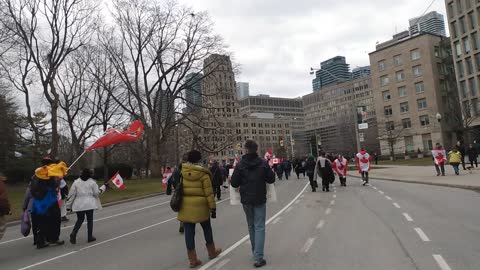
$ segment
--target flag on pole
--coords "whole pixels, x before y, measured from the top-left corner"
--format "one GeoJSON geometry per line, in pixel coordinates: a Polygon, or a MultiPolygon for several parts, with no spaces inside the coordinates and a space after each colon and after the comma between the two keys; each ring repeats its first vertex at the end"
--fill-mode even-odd
{"type": "Polygon", "coordinates": [[[112,176],[111,180],[112,182],[118,189],[123,190],[125,189],[124,183],[123,179],[119,173],[118,171],[115,175],[112,176]]]}
{"type": "Polygon", "coordinates": [[[139,139],[143,132],[144,128],[142,121],[136,120],[130,126],[128,130],[124,131],[117,129],[113,128],[106,130],[104,135],[101,137],[93,144],[84,151],[89,151],[108,146],[116,144],[135,141],[139,139]]]}

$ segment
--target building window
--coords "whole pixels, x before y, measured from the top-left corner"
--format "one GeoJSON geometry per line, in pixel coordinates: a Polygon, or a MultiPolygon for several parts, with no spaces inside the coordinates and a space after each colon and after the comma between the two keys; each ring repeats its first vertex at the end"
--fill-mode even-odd
{"type": "Polygon", "coordinates": [[[469,118],[472,116],[471,113],[471,107],[469,101],[464,101],[462,104],[463,109],[464,111],[464,115],[462,115],[462,117],[469,118]]]}
{"type": "Polygon", "coordinates": [[[475,59],[477,71],[480,72],[480,53],[479,53],[475,55],[475,59]]]}
{"type": "Polygon", "coordinates": [[[451,25],[451,30],[453,38],[457,38],[457,33],[456,22],[453,22],[449,25],[451,25]]]}
{"type": "Polygon", "coordinates": [[[454,3],[452,2],[453,3],[449,3],[448,6],[450,18],[454,17],[455,12],[454,7],[454,3]]]}
{"type": "Polygon", "coordinates": [[[414,49],[416,50],[412,50],[411,53],[411,59],[412,61],[420,59],[420,53],[419,49],[414,49]]]}
{"type": "Polygon", "coordinates": [[[465,0],[466,4],[466,10],[467,10],[471,8],[471,0],[465,0]]]}
{"type": "Polygon", "coordinates": [[[392,121],[387,121],[389,122],[385,122],[385,128],[387,131],[391,131],[395,129],[394,122],[392,121]]]}
{"type": "Polygon", "coordinates": [[[415,151],[414,146],[413,136],[406,136],[404,137],[405,147],[405,151],[408,152],[413,152],[415,151]]]}
{"type": "Polygon", "coordinates": [[[454,43],[455,48],[456,52],[456,56],[459,57],[462,55],[462,50],[460,42],[459,43],[458,41],[454,43]]]}
{"type": "Polygon", "coordinates": [[[472,12],[468,14],[469,19],[470,29],[473,29],[471,30],[475,29],[475,20],[473,12],[472,12]]]}
{"type": "Polygon", "coordinates": [[[466,31],[465,18],[463,17],[461,17],[460,20],[460,27],[463,35],[464,34],[466,33],[466,31]]]}
{"type": "Polygon", "coordinates": [[[416,92],[417,94],[422,93],[425,91],[424,83],[422,82],[417,82],[416,84],[415,82],[415,86],[416,92]]]}
{"type": "Polygon", "coordinates": [[[427,126],[429,126],[430,122],[429,124],[429,116],[427,115],[423,115],[419,117],[420,124],[422,127],[427,126]]]}
{"type": "Polygon", "coordinates": [[[409,109],[408,102],[402,102],[404,103],[400,103],[400,111],[401,113],[405,113],[409,111],[409,109]]]}
{"type": "Polygon", "coordinates": [[[466,37],[462,39],[464,47],[464,50],[465,54],[469,53],[471,49],[468,37],[466,37]]]}
{"type": "Polygon", "coordinates": [[[480,111],[479,110],[479,103],[477,98],[473,99],[471,101],[472,112],[474,116],[479,116],[480,111]]]}
{"type": "Polygon", "coordinates": [[[393,57],[393,61],[395,66],[398,66],[403,64],[401,57],[401,55],[397,55],[393,57]]]}
{"type": "Polygon", "coordinates": [[[411,122],[410,118],[404,118],[406,119],[402,119],[402,125],[404,129],[411,128],[411,122]]]}
{"type": "Polygon", "coordinates": [[[467,72],[469,76],[470,75],[473,73],[473,66],[472,59],[469,57],[465,59],[467,68],[467,72]]]}
{"type": "Polygon", "coordinates": [[[399,97],[406,97],[407,95],[407,90],[405,86],[400,87],[398,89],[398,93],[399,97]]]}
{"type": "Polygon", "coordinates": [[[466,81],[462,81],[460,82],[461,98],[466,98],[468,94],[467,85],[466,86],[466,81]]]}
{"type": "Polygon", "coordinates": [[[467,81],[469,82],[470,93],[472,97],[478,96],[477,95],[478,92],[476,80],[475,78],[471,78],[467,81]]]}
{"type": "Polygon", "coordinates": [[[396,78],[397,82],[399,82],[405,80],[405,75],[403,71],[403,70],[396,72],[396,78]]]}
{"type": "Polygon", "coordinates": [[[382,93],[384,101],[387,101],[391,99],[390,91],[388,90],[384,91],[382,93]]]}
{"type": "Polygon", "coordinates": [[[389,84],[389,79],[388,75],[385,75],[380,77],[381,86],[385,86],[389,84]]]}
{"type": "Polygon", "coordinates": [[[440,54],[440,50],[438,46],[434,46],[434,53],[435,57],[440,57],[441,55],[440,54]]]}
{"type": "Polygon", "coordinates": [[[384,60],[382,60],[378,62],[378,65],[379,71],[384,71],[386,68],[386,61],[384,60]]]}
{"type": "Polygon", "coordinates": [[[420,98],[422,99],[417,99],[417,104],[419,112],[420,110],[424,110],[427,109],[427,102],[426,98],[420,98]]]}
{"type": "Polygon", "coordinates": [[[479,48],[478,32],[474,32],[472,35],[472,40],[473,48],[474,50],[478,50],[479,48]]]}
{"type": "Polygon", "coordinates": [[[422,76],[423,72],[421,65],[416,65],[418,66],[414,66],[412,69],[412,72],[415,77],[422,76]]]}
{"type": "Polygon", "coordinates": [[[385,116],[391,116],[393,114],[392,107],[393,106],[385,106],[384,108],[384,112],[385,116]]]}
{"type": "Polygon", "coordinates": [[[465,74],[464,73],[464,68],[463,63],[464,62],[461,61],[457,62],[457,70],[460,78],[463,78],[465,74]]]}
{"type": "Polygon", "coordinates": [[[424,150],[432,150],[433,148],[433,143],[431,138],[431,134],[422,134],[422,139],[424,150]]]}

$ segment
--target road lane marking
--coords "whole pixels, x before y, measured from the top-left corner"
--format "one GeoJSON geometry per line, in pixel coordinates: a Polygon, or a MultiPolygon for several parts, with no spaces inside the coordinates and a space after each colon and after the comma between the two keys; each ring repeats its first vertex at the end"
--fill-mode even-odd
{"type": "Polygon", "coordinates": [[[336,198],[338,196],[335,194],[334,193],[333,198],[336,198]]]}
{"type": "Polygon", "coordinates": [[[376,190],[377,190],[377,187],[373,186],[371,187],[376,190]]]}
{"type": "Polygon", "coordinates": [[[383,195],[385,193],[383,191],[379,190],[378,191],[379,193],[383,195]]]}
{"type": "Polygon", "coordinates": [[[399,204],[394,202],[393,204],[395,207],[400,209],[401,208],[399,204]]]}
{"type": "Polygon", "coordinates": [[[332,209],[331,208],[327,208],[325,212],[326,215],[329,215],[331,213],[332,209]]]}
{"type": "MultiPolygon", "coordinates": [[[[170,203],[170,201],[164,201],[166,202],[159,203],[144,207],[121,213],[108,216],[101,218],[96,219],[95,218],[94,223],[96,222],[105,220],[117,217],[122,216],[136,212],[137,212],[155,207],[166,204],[170,203]]],[[[30,236],[13,239],[1,242],[0,241],[0,245],[1,245],[21,240],[26,239],[32,238],[33,236],[34,235],[30,235],[30,236]]],[[[61,227],[61,231],[62,230],[75,227],[73,226],[75,225],[68,225],[70,226],[65,226],[61,227]]],[[[83,225],[87,224],[87,222],[85,222],[81,225],[83,225]]]]}
{"type": "Polygon", "coordinates": [[[281,218],[282,217],[279,217],[275,219],[272,223],[273,224],[275,224],[279,222],[281,218]]]}
{"type": "Polygon", "coordinates": [[[434,254],[433,256],[435,260],[439,266],[441,270],[451,270],[451,269],[445,260],[442,256],[438,254],[434,254]]]}
{"type": "Polygon", "coordinates": [[[421,239],[421,240],[425,242],[429,242],[430,240],[427,236],[423,231],[421,228],[414,228],[414,229],[417,233],[421,239]]]}
{"type": "Polygon", "coordinates": [[[304,253],[308,253],[309,250],[313,244],[315,240],[315,238],[309,238],[306,242],[301,250],[304,253]]]}
{"type": "MultiPolygon", "coordinates": [[[[199,270],[205,270],[217,263],[220,260],[238,247],[244,242],[249,239],[249,235],[247,235],[232,245],[224,251],[216,258],[211,260],[198,269],[199,270]]],[[[302,191],[300,191],[298,195],[283,208],[273,216],[269,219],[266,221],[266,225],[270,224],[270,223],[288,209],[301,195],[306,190],[309,185],[307,182],[302,191]]]]}
{"type": "Polygon", "coordinates": [[[412,222],[413,222],[413,220],[410,216],[409,214],[405,213],[403,213],[403,215],[407,221],[412,222]]]}
{"type": "Polygon", "coordinates": [[[221,261],[216,266],[214,269],[214,270],[218,270],[220,269],[231,261],[231,259],[225,259],[221,261]]]}
{"type": "Polygon", "coordinates": [[[31,268],[39,265],[44,264],[49,262],[60,258],[65,257],[78,252],[79,251],[73,251],[68,253],[67,253],[50,259],[42,261],[38,263],[22,268],[21,268],[17,270],[22,270],[31,268]]]}
{"type": "Polygon", "coordinates": [[[330,203],[330,205],[334,205],[335,204],[335,200],[332,200],[330,203]]]}
{"type": "Polygon", "coordinates": [[[324,220],[320,220],[316,227],[316,229],[320,229],[324,226],[325,222],[324,220]]]}
{"type": "Polygon", "coordinates": [[[393,199],[391,197],[387,196],[385,196],[386,199],[391,201],[393,199]]]}

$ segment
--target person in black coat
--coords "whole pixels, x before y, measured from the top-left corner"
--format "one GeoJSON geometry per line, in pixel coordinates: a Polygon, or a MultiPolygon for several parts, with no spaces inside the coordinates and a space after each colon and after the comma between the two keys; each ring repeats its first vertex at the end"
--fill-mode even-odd
{"type": "Polygon", "coordinates": [[[307,160],[305,164],[305,171],[309,179],[312,190],[312,192],[316,192],[316,188],[318,187],[318,183],[317,182],[314,178],[315,174],[315,169],[316,163],[314,157],[311,155],[310,155],[307,160]]]}
{"type": "MultiPolygon", "coordinates": [[[[182,163],[186,161],[189,155],[185,154],[184,154],[182,158],[182,162],[178,165],[170,176],[167,181],[166,194],[167,195],[171,195],[172,193],[172,189],[176,189],[182,177],[181,173],[182,169],[182,163]]],[[[184,233],[184,226],[183,222],[180,222],[179,229],[179,233],[184,233]]]]}
{"type": "Polygon", "coordinates": [[[210,167],[210,171],[212,175],[212,184],[214,195],[216,195],[217,199],[220,200],[221,198],[221,187],[223,183],[223,179],[222,170],[221,170],[217,161],[214,161],[214,162],[211,168],[210,167]]]}
{"type": "Polygon", "coordinates": [[[472,144],[470,144],[468,150],[467,148],[466,154],[468,155],[471,166],[473,169],[473,165],[475,162],[475,167],[478,167],[477,159],[478,155],[478,153],[476,149],[474,148],[472,144]]]}
{"type": "Polygon", "coordinates": [[[322,178],[322,191],[330,192],[329,191],[329,185],[333,182],[335,178],[331,161],[327,158],[326,159],[325,154],[324,152],[320,152],[320,156],[317,161],[315,169],[315,181],[318,175],[322,178]]]}
{"type": "Polygon", "coordinates": [[[292,168],[291,162],[288,160],[284,160],[281,165],[285,175],[286,180],[288,180],[289,177],[291,172],[292,168]]]}
{"type": "Polygon", "coordinates": [[[457,146],[460,152],[461,156],[461,161],[463,169],[466,170],[465,163],[465,158],[466,152],[465,145],[459,141],[457,142],[457,146]]]}

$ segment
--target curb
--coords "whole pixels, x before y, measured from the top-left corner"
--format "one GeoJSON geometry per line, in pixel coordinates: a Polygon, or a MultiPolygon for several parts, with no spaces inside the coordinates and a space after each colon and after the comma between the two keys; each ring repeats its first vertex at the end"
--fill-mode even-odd
{"type": "MultiPolygon", "coordinates": [[[[103,204],[102,203],[102,207],[108,207],[130,202],[140,200],[154,197],[165,194],[165,192],[161,192],[159,193],[155,193],[147,195],[140,196],[118,201],[111,202],[103,204]]],[[[22,220],[16,220],[14,221],[8,222],[6,225],[6,227],[11,227],[15,226],[20,225],[21,221],[22,220]]],[[[67,213],[67,215],[71,215],[74,213],[67,213]]]]}
{"type": "MultiPolygon", "coordinates": [[[[371,179],[381,180],[383,181],[400,182],[418,184],[419,184],[448,187],[453,188],[457,188],[461,189],[472,190],[480,191],[480,186],[459,185],[455,184],[437,183],[430,182],[426,182],[411,180],[393,179],[383,178],[371,177],[371,179]]],[[[346,174],[348,175],[348,176],[361,179],[361,177],[346,174]]]]}

